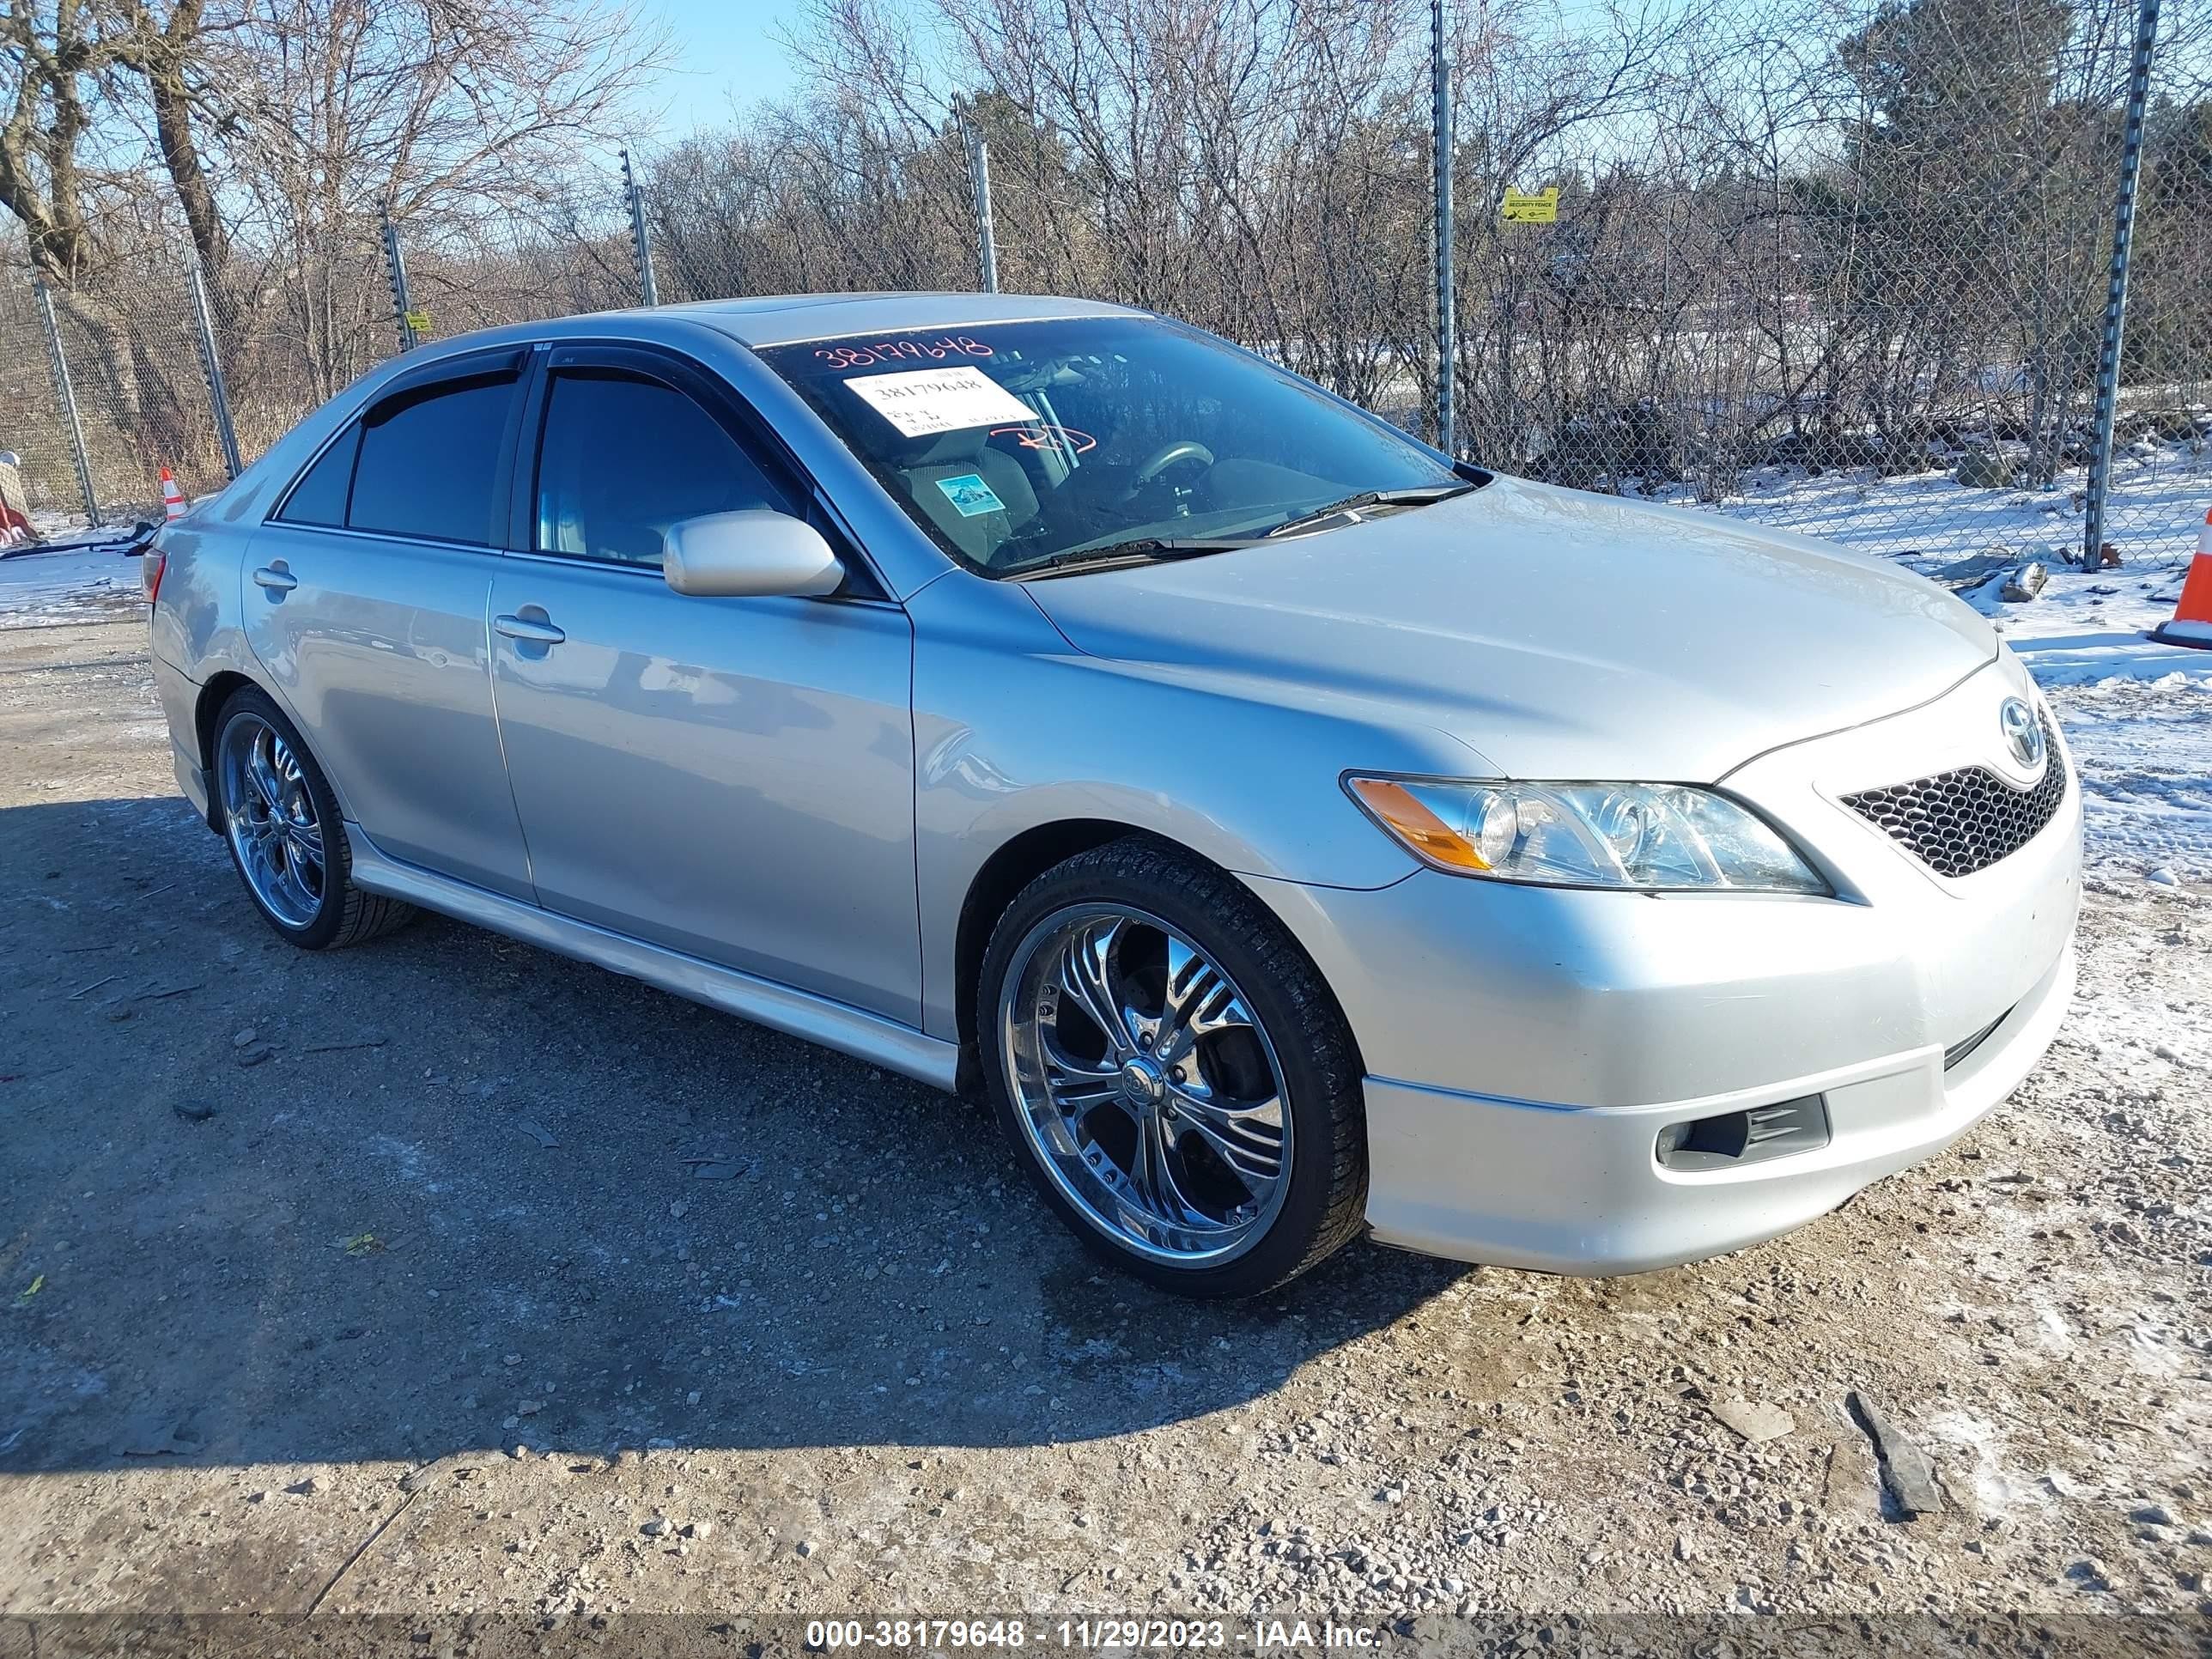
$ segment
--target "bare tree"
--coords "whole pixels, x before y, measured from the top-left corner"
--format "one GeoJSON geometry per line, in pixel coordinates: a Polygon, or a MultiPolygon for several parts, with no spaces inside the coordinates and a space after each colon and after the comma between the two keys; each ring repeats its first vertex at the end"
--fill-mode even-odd
{"type": "Polygon", "coordinates": [[[94,198],[99,174],[87,159],[105,76],[114,73],[122,59],[123,42],[111,12],[82,0],[9,0],[0,27],[8,82],[0,85],[7,112],[0,128],[0,202],[23,226],[30,263],[48,281],[64,285],[94,258],[94,198]]]}
{"type": "Polygon", "coordinates": [[[381,274],[373,256],[381,206],[425,240],[489,213],[545,209],[557,219],[579,149],[607,146],[635,117],[638,100],[669,58],[665,37],[616,0],[550,6],[518,0],[229,0],[240,8],[207,61],[225,88],[231,122],[220,148],[228,200],[257,265],[233,287],[234,307],[284,310],[319,392],[325,396],[362,368],[362,319],[380,309],[381,274]]]}

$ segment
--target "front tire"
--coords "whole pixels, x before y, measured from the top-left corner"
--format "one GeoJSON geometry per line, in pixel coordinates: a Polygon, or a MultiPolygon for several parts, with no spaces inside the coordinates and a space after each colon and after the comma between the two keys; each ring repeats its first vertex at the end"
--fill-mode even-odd
{"type": "Polygon", "coordinates": [[[1232,877],[1170,846],[1133,836],[1074,856],[1032,881],[1000,918],[986,951],[975,1004],[987,1084],[1004,1127],[1045,1199],[1094,1253],[1160,1287],[1197,1297],[1256,1296],[1308,1271],[1358,1233],[1364,1216],[1367,1178],[1361,1070],[1345,1018],[1314,966],[1272,915],[1232,877]]]}
{"type": "Polygon", "coordinates": [[[213,753],[213,780],[225,838],[234,867],[262,916],[279,934],[302,949],[324,950],[355,944],[393,931],[417,914],[411,904],[359,890],[350,881],[350,855],[340,811],[327,781],[294,726],[265,694],[249,686],[233,694],[218,715],[213,753]]]}

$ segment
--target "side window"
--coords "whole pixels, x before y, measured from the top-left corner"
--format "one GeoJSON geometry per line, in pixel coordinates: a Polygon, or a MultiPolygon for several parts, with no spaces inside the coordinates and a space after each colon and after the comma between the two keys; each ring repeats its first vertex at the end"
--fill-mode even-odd
{"type": "Polygon", "coordinates": [[[680,520],[713,513],[763,507],[789,514],[799,511],[787,493],[714,418],[688,396],[661,384],[611,369],[556,373],[549,389],[537,478],[537,550],[659,568],[665,530],[680,520]]]}
{"type": "Polygon", "coordinates": [[[357,422],[353,424],[325,451],[294,488],[279,516],[283,521],[330,526],[343,526],[362,428],[357,422]]]}
{"type": "Polygon", "coordinates": [[[351,528],[478,545],[497,544],[501,538],[493,519],[501,448],[516,386],[513,374],[442,383],[392,398],[364,416],[346,524],[351,528]]]}

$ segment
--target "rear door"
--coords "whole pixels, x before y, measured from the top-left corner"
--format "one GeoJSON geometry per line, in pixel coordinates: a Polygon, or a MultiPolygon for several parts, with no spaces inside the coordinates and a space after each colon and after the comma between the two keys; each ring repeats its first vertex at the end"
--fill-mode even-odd
{"type": "Polygon", "coordinates": [[[511,554],[502,561],[492,596],[494,680],[505,755],[540,901],[547,908],[918,1025],[921,988],[912,823],[911,628],[904,611],[862,586],[836,598],[736,599],[678,595],[661,578],[662,534],[677,520],[750,507],[810,516],[811,492],[748,410],[714,377],[675,356],[637,348],[552,349],[531,398],[511,554]]]}
{"type": "Polygon", "coordinates": [[[269,680],[328,775],[346,812],[379,848],[407,862],[524,899],[532,896],[522,836],[500,751],[488,658],[487,604],[506,530],[526,354],[511,349],[441,361],[395,385],[324,449],[252,538],[242,590],[247,635],[269,680]]]}

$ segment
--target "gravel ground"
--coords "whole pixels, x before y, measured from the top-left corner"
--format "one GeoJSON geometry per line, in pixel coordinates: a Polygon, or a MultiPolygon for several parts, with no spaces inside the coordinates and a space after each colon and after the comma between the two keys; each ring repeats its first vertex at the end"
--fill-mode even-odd
{"type": "MultiPolygon", "coordinates": [[[[1097,1271],[1030,1194],[981,1109],[591,969],[433,918],[382,944],[319,957],[291,951],[252,913],[220,848],[176,798],[135,605],[0,635],[0,1614],[224,1613],[394,1616],[393,1632],[467,1614],[569,1631],[628,1612],[700,1615],[1203,1613],[1246,1630],[1255,1610],[1526,1649],[1603,1635],[1605,1618],[1778,1611],[1862,1633],[1922,1614],[2048,1643],[2203,1644],[2212,1559],[2212,1243],[2206,1212],[2212,898],[2200,890],[2090,882],[2081,1002],[2043,1068],[1957,1148],[1784,1240],[1699,1267],[1596,1283],[1460,1267],[1357,1245],[1287,1293],[1243,1307],[1187,1306],[1097,1271]],[[1939,1509],[1909,1517],[1887,1490],[1855,1392],[1931,1463],[1939,1509]]],[[[0,1624],[0,1655],[35,1650],[56,1626],[0,1624]]]]}

